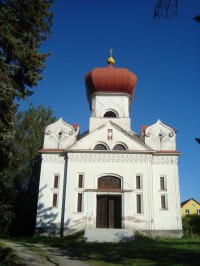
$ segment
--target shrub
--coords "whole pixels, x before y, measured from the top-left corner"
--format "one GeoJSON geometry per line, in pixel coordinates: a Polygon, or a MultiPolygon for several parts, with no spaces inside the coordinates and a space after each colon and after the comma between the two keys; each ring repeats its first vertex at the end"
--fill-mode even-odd
{"type": "Polygon", "coordinates": [[[200,215],[196,214],[190,214],[192,215],[187,215],[182,219],[183,223],[183,230],[184,234],[189,235],[195,234],[196,235],[200,236],[200,215]]]}

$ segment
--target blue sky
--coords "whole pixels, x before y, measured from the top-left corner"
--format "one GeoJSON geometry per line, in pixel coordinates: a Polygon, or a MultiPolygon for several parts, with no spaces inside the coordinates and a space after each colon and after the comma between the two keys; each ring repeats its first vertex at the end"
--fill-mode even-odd
{"type": "MultiPolygon", "coordinates": [[[[192,19],[195,14],[200,13],[199,1],[180,0],[177,19],[170,20],[161,19],[157,22],[153,17],[153,12],[155,1],[143,0],[109,0],[55,1],[52,10],[54,14],[54,24],[50,38],[43,45],[41,50],[45,52],[49,50],[52,54],[47,61],[47,65],[44,73],[45,79],[34,89],[35,93],[30,99],[35,105],[41,104],[51,107],[55,116],[63,119],[69,123],[78,123],[82,132],[88,129],[88,125],[90,113],[85,91],[84,77],[87,72],[96,67],[102,67],[107,65],[108,52],[111,47],[114,51],[113,56],[116,62],[115,66],[127,68],[136,74],[138,78],[135,95],[130,114],[132,121],[132,129],[139,134],[140,125],[151,125],[159,119],[177,130],[177,149],[183,153],[180,159],[179,166],[181,201],[193,197],[200,202],[200,146],[194,141],[195,137],[200,137],[200,52],[200,24],[195,23],[192,19]]],[[[26,109],[28,104],[23,102],[20,109],[26,109]]]]}

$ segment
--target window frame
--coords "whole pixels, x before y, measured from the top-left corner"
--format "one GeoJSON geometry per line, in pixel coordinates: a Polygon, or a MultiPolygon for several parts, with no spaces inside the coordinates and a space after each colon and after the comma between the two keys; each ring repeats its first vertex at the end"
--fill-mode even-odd
{"type": "Polygon", "coordinates": [[[97,178],[97,189],[101,189],[100,190],[104,189],[106,190],[111,189],[112,191],[112,189],[116,190],[114,189],[121,190],[122,188],[122,178],[119,177],[114,175],[111,175],[107,174],[109,175],[104,175],[97,178]],[[120,187],[114,187],[108,186],[107,188],[107,185],[113,185],[115,186],[118,182],[119,186],[120,187]],[[104,184],[106,186],[101,186],[104,184]],[[114,180],[111,180],[112,179],[114,180]]]}
{"type": "Polygon", "coordinates": [[[143,214],[143,194],[141,193],[137,194],[136,195],[136,214],[143,214]]]}
{"type": "Polygon", "coordinates": [[[83,211],[83,193],[77,193],[77,210],[76,208],[77,213],[82,213],[83,211]]]}
{"type": "Polygon", "coordinates": [[[59,189],[60,181],[60,174],[54,174],[53,185],[53,189],[59,189]],[[55,185],[56,181],[55,183],[56,180],[56,176],[57,178],[57,188],[55,185]]]}
{"type": "Polygon", "coordinates": [[[118,112],[112,109],[107,109],[109,110],[105,110],[102,115],[102,118],[108,119],[111,118],[112,119],[119,118],[119,116],[118,112]],[[112,113],[116,115],[114,116],[109,116],[105,117],[105,113],[106,114],[110,112],[112,113]]]}
{"type": "Polygon", "coordinates": [[[78,173],[78,183],[77,181],[78,185],[78,189],[83,189],[84,187],[84,173],[78,173]],[[81,179],[79,178],[82,177],[81,179]]]}
{"type": "Polygon", "coordinates": [[[186,210],[185,208],[185,215],[189,215],[190,213],[190,211],[188,207],[186,210]]]}
{"type": "Polygon", "coordinates": [[[113,146],[112,150],[119,151],[123,151],[128,150],[126,145],[121,143],[118,143],[113,146]],[[124,148],[122,149],[115,149],[116,146],[120,146],[124,148]]]}
{"type": "Polygon", "coordinates": [[[135,177],[135,188],[136,190],[140,190],[143,189],[143,181],[142,174],[136,174],[135,177]],[[139,176],[139,188],[138,185],[138,181],[137,183],[138,178],[139,176]]]}
{"type": "Polygon", "coordinates": [[[163,191],[167,191],[167,180],[165,175],[160,175],[159,180],[160,189],[158,190],[163,191]]]}
{"type": "Polygon", "coordinates": [[[109,150],[109,148],[107,144],[103,142],[97,142],[97,143],[93,145],[92,149],[98,151],[102,151],[109,150]],[[100,145],[105,147],[105,149],[96,149],[94,148],[98,145],[100,145]]]}
{"type": "Polygon", "coordinates": [[[167,194],[161,194],[160,197],[160,202],[161,210],[168,210],[168,201],[167,194]],[[165,201],[162,200],[163,198],[164,200],[165,201]],[[164,206],[163,204],[164,202],[164,206]]]}
{"type": "Polygon", "coordinates": [[[53,194],[52,203],[52,207],[54,208],[58,208],[58,204],[59,194],[58,196],[59,193],[58,192],[54,192],[53,194]],[[55,203],[55,204],[54,205],[54,203],[55,203]]]}

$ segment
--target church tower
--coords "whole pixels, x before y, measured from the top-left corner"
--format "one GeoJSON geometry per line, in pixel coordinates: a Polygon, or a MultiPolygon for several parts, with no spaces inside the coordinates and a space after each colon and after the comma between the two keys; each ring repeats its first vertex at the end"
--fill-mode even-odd
{"type": "Polygon", "coordinates": [[[115,61],[111,55],[107,60],[108,66],[106,67],[96,68],[86,74],[85,78],[87,97],[90,105],[91,115],[89,126],[89,130],[90,132],[102,125],[106,122],[110,120],[112,121],[126,130],[130,131],[131,128],[129,112],[134,95],[137,78],[134,73],[125,68],[114,68],[115,61]]]}

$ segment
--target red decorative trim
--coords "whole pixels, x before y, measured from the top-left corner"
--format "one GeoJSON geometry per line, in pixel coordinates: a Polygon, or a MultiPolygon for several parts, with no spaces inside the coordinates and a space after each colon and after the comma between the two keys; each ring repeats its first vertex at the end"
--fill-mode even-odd
{"type": "Polygon", "coordinates": [[[144,131],[150,126],[143,125],[140,127],[142,131],[144,131]]]}
{"type": "Polygon", "coordinates": [[[64,151],[66,149],[41,149],[37,152],[44,153],[60,153],[64,151]]]}
{"type": "Polygon", "coordinates": [[[108,129],[108,140],[112,140],[113,137],[113,133],[112,129],[108,129]]]}
{"type": "Polygon", "coordinates": [[[72,125],[75,130],[78,128],[79,128],[79,124],[72,124],[72,125]]]}
{"type": "Polygon", "coordinates": [[[175,154],[179,153],[178,154],[182,153],[176,150],[158,150],[157,149],[156,154],[159,153],[163,153],[161,154],[166,153],[177,153],[175,154]]]}
{"type": "Polygon", "coordinates": [[[87,189],[83,191],[90,192],[122,192],[120,193],[127,192],[131,192],[134,190],[129,190],[115,189],[111,189],[105,188],[107,189],[87,189]]]}

